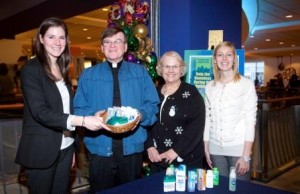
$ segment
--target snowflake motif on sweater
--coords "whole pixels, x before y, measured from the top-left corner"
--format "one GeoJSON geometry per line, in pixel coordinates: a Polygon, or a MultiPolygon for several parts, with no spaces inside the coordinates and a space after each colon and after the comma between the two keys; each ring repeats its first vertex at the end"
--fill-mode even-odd
{"type": "Polygon", "coordinates": [[[182,95],[183,98],[188,98],[190,95],[189,91],[185,91],[182,95]]]}
{"type": "Polygon", "coordinates": [[[176,127],[175,131],[177,135],[181,135],[183,131],[183,130],[182,126],[177,126],[179,127],[176,127]]]}
{"type": "Polygon", "coordinates": [[[173,143],[171,139],[165,139],[164,143],[166,147],[171,147],[173,143]]]}

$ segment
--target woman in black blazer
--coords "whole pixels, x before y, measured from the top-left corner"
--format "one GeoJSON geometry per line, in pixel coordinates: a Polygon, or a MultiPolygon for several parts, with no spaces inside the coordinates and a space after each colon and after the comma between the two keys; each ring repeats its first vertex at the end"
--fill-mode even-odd
{"type": "Polygon", "coordinates": [[[72,160],[74,165],[74,142],[73,133],[76,126],[82,126],[91,130],[108,129],[103,123],[101,118],[97,116],[78,116],[72,115],[72,102],[73,96],[70,83],[68,77],[68,70],[71,59],[69,46],[68,29],[64,22],[58,18],[48,18],[42,22],[37,33],[34,47],[36,53],[36,57],[29,61],[21,70],[21,84],[24,100],[24,113],[22,130],[22,134],[16,158],[16,162],[26,168],[28,179],[30,193],[52,194],[60,194],[67,193],[72,162],[72,160]]]}

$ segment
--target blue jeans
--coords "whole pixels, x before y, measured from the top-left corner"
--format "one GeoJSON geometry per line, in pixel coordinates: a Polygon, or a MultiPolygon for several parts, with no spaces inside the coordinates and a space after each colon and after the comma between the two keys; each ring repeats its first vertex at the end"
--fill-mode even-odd
{"type": "MultiPolygon", "coordinates": [[[[230,172],[230,167],[235,167],[237,162],[240,157],[227,156],[219,155],[210,155],[213,165],[213,166],[218,168],[221,176],[224,176],[228,177],[230,172]]],[[[251,176],[250,169],[248,172],[241,176],[237,174],[237,179],[239,180],[250,181],[251,176]]],[[[251,167],[251,164],[250,165],[251,167]]]]}

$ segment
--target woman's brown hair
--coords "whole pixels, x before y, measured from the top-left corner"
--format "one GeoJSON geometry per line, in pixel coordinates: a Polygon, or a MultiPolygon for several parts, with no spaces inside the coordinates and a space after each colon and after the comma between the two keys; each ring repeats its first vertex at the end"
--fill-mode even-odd
{"type": "Polygon", "coordinates": [[[52,74],[50,66],[50,59],[43,45],[40,40],[40,36],[43,38],[47,31],[50,27],[62,27],[65,33],[66,39],[66,45],[64,50],[62,54],[58,57],[57,62],[57,64],[66,83],[69,83],[69,77],[68,70],[70,65],[71,59],[70,49],[69,44],[69,38],[68,29],[64,21],[59,18],[53,17],[46,19],[42,22],[36,35],[36,37],[34,45],[34,51],[36,56],[39,60],[43,66],[45,70],[47,75],[50,79],[54,81],[58,81],[56,77],[52,74]]]}

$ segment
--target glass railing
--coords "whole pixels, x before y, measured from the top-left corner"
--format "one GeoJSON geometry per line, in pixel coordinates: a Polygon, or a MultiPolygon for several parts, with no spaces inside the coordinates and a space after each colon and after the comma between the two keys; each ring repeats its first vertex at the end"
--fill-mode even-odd
{"type": "Polygon", "coordinates": [[[254,144],[252,169],[252,178],[262,181],[269,181],[293,167],[300,164],[300,96],[289,97],[268,99],[258,101],[258,109],[256,129],[256,138],[254,144]]]}

